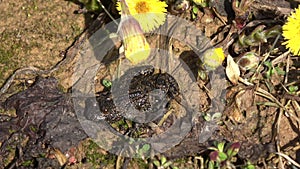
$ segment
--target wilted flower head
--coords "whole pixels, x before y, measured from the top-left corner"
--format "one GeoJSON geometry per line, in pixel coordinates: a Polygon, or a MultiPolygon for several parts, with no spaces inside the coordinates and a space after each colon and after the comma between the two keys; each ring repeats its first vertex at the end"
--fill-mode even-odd
{"type": "Polygon", "coordinates": [[[218,66],[222,65],[223,60],[224,62],[225,57],[224,52],[222,48],[211,48],[213,49],[208,49],[203,55],[203,64],[204,64],[206,69],[209,70],[213,70],[217,68],[218,66]]]}
{"type": "Polygon", "coordinates": [[[130,12],[126,3],[125,0],[121,0],[120,2],[122,10],[121,18],[121,22],[118,31],[119,34],[123,40],[123,42],[125,50],[125,56],[131,63],[136,64],[146,59],[147,59],[150,54],[150,47],[144,35],[140,25],[130,14],[130,12]]]}
{"type": "MultiPolygon", "coordinates": [[[[153,30],[163,24],[165,20],[167,11],[166,9],[167,5],[164,1],[154,0],[130,0],[126,1],[130,13],[140,24],[144,32],[149,32],[153,30]]],[[[117,9],[122,12],[121,5],[120,3],[121,2],[117,3],[117,9]]]]}
{"type": "Polygon", "coordinates": [[[282,26],[283,31],[283,35],[286,41],[282,44],[286,45],[286,47],[290,49],[291,52],[295,55],[299,55],[300,53],[300,39],[299,41],[300,33],[300,6],[288,17],[287,21],[283,27],[282,26]]]}

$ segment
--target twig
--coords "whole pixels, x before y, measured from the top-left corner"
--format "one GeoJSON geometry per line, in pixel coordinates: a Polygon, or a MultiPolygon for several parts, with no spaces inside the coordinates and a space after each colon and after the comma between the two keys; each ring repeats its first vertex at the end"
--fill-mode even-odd
{"type": "MultiPolygon", "coordinates": [[[[298,118],[300,114],[300,107],[297,101],[293,100],[292,99],[291,103],[294,108],[295,112],[295,113],[297,116],[298,118]]],[[[298,127],[298,131],[300,128],[300,123],[297,123],[298,127]]]]}
{"type": "Polygon", "coordinates": [[[157,126],[162,126],[162,125],[166,120],[173,112],[172,111],[168,111],[159,122],[157,126]]]}
{"type": "Polygon", "coordinates": [[[256,92],[255,90],[255,94],[259,95],[268,99],[274,102],[282,108],[289,116],[294,118],[296,121],[300,123],[300,119],[297,117],[288,109],[280,102],[271,94],[263,89],[259,87],[258,87],[256,92]]]}
{"type": "Polygon", "coordinates": [[[221,15],[217,12],[215,8],[212,8],[213,11],[216,16],[223,24],[223,25],[227,25],[226,21],[223,19],[221,15]]]}
{"type": "Polygon", "coordinates": [[[281,62],[288,56],[290,52],[288,51],[280,55],[273,60],[272,60],[271,64],[272,62],[272,65],[275,65],[281,62]]]}
{"type": "Polygon", "coordinates": [[[288,55],[286,69],[286,73],[284,81],[284,83],[285,85],[288,81],[288,76],[290,64],[290,55],[288,55]]]}
{"type": "Polygon", "coordinates": [[[4,94],[11,85],[16,76],[25,72],[28,71],[34,72],[34,74],[39,74],[43,73],[43,71],[35,67],[25,67],[27,68],[22,68],[15,71],[4,84],[1,88],[0,91],[0,97],[4,94]]]}
{"type": "MultiPolygon", "coordinates": [[[[276,128],[277,134],[275,135],[279,136],[280,131],[280,127],[283,111],[282,107],[279,112],[278,118],[276,123],[277,123],[276,128]]],[[[280,153],[281,153],[280,144],[279,139],[276,140],[276,144],[277,152],[280,153]]],[[[282,157],[280,155],[279,158],[279,162],[280,168],[284,168],[283,163],[282,157]]],[[[284,100],[286,99],[281,99],[284,100]]]]}
{"type": "Polygon", "coordinates": [[[291,82],[287,84],[285,84],[286,87],[294,85],[300,83],[300,80],[296,80],[296,81],[291,82]]]}
{"type": "MultiPolygon", "coordinates": [[[[195,162],[194,163],[198,164],[197,162],[199,159],[200,163],[200,169],[204,169],[204,160],[202,156],[195,156],[194,159],[195,157],[195,162]]],[[[194,166],[195,169],[198,165],[195,165],[197,166],[194,166]]]]}
{"type": "Polygon", "coordinates": [[[295,166],[299,168],[300,168],[300,164],[295,161],[287,155],[279,152],[275,152],[275,154],[276,154],[283,157],[295,166]]]}
{"type": "Polygon", "coordinates": [[[293,100],[292,102],[292,106],[293,106],[298,116],[300,115],[300,107],[297,101],[293,100]]]}
{"type": "Polygon", "coordinates": [[[253,81],[255,76],[256,75],[257,75],[261,67],[264,63],[269,57],[270,56],[270,52],[272,51],[275,46],[275,45],[277,42],[280,36],[278,35],[275,40],[274,43],[273,42],[271,49],[270,47],[270,51],[265,54],[264,58],[260,64],[258,66],[255,72],[251,78],[250,81],[253,81]]]}
{"type": "Polygon", "coordinates": [[[102,3],[101,0],[97,0],[100,5],[107,15],[111,18],[114,23],[118,26],[119,24],[112,16],[102,3]]]}
{"type": "Polygon", "coordinates": [[[255,85],[251,83],[244,79],[240,77],[239,78],[238,80],[244,84],[248,86],[253,86],[255,85]]]}
{"type": "Polygon", "coordinates": [[[116,165],[116,169],[121,169],[122,164],[121,166],[121,164],[123,160],[122,156],[117,156],[116,165]]]}

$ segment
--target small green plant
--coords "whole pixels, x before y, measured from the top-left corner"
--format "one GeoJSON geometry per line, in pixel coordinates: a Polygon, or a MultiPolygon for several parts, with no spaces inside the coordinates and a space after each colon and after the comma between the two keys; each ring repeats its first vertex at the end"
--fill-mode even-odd
{"type": "Polygon", "coordinates": [[[235,143],[230,144],[225,147],[225,142],[219,142],[221,143],[216,143],[215,147],[211,147],[208,149],[213,150],[209,155],[209,161],[207,161],[208,169],[223,168],[232,168],[233,164],[231,163],[234,162],[236,160],[235,155],[237,155],[238,152],[240,147],[240,143],[237,142],[235,143]]]}
{"type": "Polygon", "coordinates": [[[145,159],[145,156],[149,155],[149,154],[151,150],[151,146],[149,144],[145,144],[140,147],[137,147],[137,151],[136,149],[137,154],[137,158],[140,158],[145,159]]]}
{"type": "Polygon", "coordinates": [[[168,169],[166,168],[178,169],[178,167],[174,167],[170,165],[172,165],[172,161],[169,161],[165,158],[167,157],[162,156],[161,155],[160,160],[154,160],[153,163],[157,168],[158,169],[168,169]]]}
{"type": "Polygon", "coordinates": [[[102,9],[101,6],[97,0],[79,0],[79,2],[83,4],[85,9],[90,12],[97,12],[95,13],[101,12],[102,9]]]}
{"type": "Polygon", "coordinates": [[[240,34],[238,38],[238,40],[233,46],[235,53],[238,53],[244,48],[252,46],[258,46],[262,43],[266,43],[267,41],[267,39],[275,37],[281,34],[281,26],[279,25],[275,25],[275,26],[268,29],[265,29],[266,26],[264,25],[259,25],[248,35],[246,35],[245,31],[240,34]]]}
{"type": "Polygon", "coordinates": [[[278,66],[274,67],[273,67],[271,62],[267,61],[263,63],[265,64],[264,65],[268,68],[268,70],[265,74],[266,78],[268,79],[272,78],[270,77],[276,73],[279,75],[285,75],[285,71],[284,71],[279,67],[278,66]]]}
{"type": "Polygon", "coordinates": [[[192,14],[191,12],[192,16],[192,19],[195,20],[196,19],[198,15],[199,9],[197,6],[193,6],[192,9],[192,14]]]}
{"type": "Polygon", "coordinates": [[[248,163],[244,166],[240,168],[244,169],[255,169],[255,167],[251,162],[247,162],[248,163]]]}
{"type": "Polygon", "coordinates": [[[107,88],[110,88],[112,86],[112,82],[111,81],[107,79],[103,79],[102,81],[102,85],[107,88]]]}
{"type": "Polygon", "coordinates": [[[299,87],[298,86],[294,86],[292,85],[288,87],[289,93],[291,94],[295,94],[299,89],[299,87]]]}
{"type": "Polygon", "coordinates": [[[203,117],[205,121],[217,121],[221,118],[222,114],[219,112],[217,112],[213,114],[207,113],[203,116],[203,117]]]}

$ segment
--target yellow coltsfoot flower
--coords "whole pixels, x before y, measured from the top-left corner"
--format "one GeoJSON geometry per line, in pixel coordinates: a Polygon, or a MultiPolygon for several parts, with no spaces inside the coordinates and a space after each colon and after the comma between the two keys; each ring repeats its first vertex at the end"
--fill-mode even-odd
{"type": "MultiPolygon", "coordinates": [[[[153,30],[161,25],[165,22],[167,9],[166,10],[167,5],[164,1],[154,0],[130,0],[126,1],[130,13],[140,24],[144,32],[149,32],[153,30]]],[[[119,1],[117,4],[117,8],[120,12],[121,10],[121,6],[119,1]]]]}
{"type": "Polygon", "coordinates": [[[300,55],[300,39],[299,41],[300,33],[300,4],[299,7],[288,17],[287,22],[283,25],[282,30],[283,28],[283,35],[286,41],[282,44],[285,45],[286,45],[286,47],[290,49],[291,52],[295,55],[300,55]]]}
{"type": "Polygon", "coordinates": [[[121,36],[125,50],[125,57],[133,64],[137,64],[145,60],[149,57],[151,51],[150,46],[147,41],[143,33],[143,31],[139,23],[135,18],[131,16],[127,4],[125,0],[121,0],[121,5],[122,9],[121,20],[118,30],[119,35],[121,36]]]}

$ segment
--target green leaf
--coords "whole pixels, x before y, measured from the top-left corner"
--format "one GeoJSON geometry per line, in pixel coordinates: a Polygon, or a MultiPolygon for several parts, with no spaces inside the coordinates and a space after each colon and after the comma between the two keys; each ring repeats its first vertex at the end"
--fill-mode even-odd
{"type": "Polygon", "coordinates": [[[149,144],[144,144],[146,145],[143,145],[142,149],[145,153],[146,152],[150,150],[150,145],[149,144]]]}
{"type": "Polygon", "coordinates": [[[195,20],[196,18],[196,16],[193,12],[192,14],[192,20],[195,20]]]}
{"type": "Polygon", "coordinates": [[[255,169],[255,166],[250,163],[252,162],[247,162],[247,165],[241,168],[246,169],[255,169]]]}
{"type": "Polygon", "coordinates": [[[207,115],[203,115],[205,116],[203,117],[205,121],[211,121],[212,119],[210,114],[205,114],[207,115]]]}
{"type": "Polygon", "coordinates": [[[110,80],[104,79],[103,78],[102,85],[106,87],[106,88],[110,88],[112,86],[112,82],[110,80]]]}
{"type": "Polygon", "coordinates": [[[230,158],[236,155],[238,152],[241,146],[242,145],[238,142],[234,142],[236,143],[232,143],[228,149],[227,152],[228,158],[230,158]]]}
{"type": "Polygon", "coordinates": [[[198,70],[198,77],[202,80],[206,80],[207,79],[207,75],[205,71],[201,70],[198,70]]]}
{"type": "Polygon", "coordinates": [[[199,10],[198,8],[199,7],[193,6],[192,10],[194,14],[197,14],[199,10]]]}
{"type": "Polygon", "coordinates": [[[284,71],[280,68],[279,67],[275,67],[275,69],[279,75],[285,75],[285,71],[284,71]]]}
{"type": "Polygon", "coordinates": [[[289,86],[288,89],[291,93],[295,92],[299,90],[298,86],[289,86]]]}
{"type": "Polygon", "coordinates": [[[162,156],[161,159],[161,163],[162,165],[166,163],[167,160],[166,157],[162,156]]]}
{"type": "Polygon", "coordinates": [[[222,114],[218,112],[216,113],[214,113],[212,117],[212,120],[215,120],[221,118],[222,114]]]}
{"type": "Polygon", "coordinates": [[[160,167],[160,162],[157,160],[156,160],[152,162],[154,163],[153,164],[158,167],[160,167]]]}
{"type": "Polygon", "coordinates": [[[98,0],[91,0],[86,4],[84,5],[86,5],[86,9],[90,11],[97,11],[101,9],[100,4],[96,1],[98,0]]]}
{"type": "Polygon", "coordinates": [[[217,144],[218,151],[223,152],[225,144],[225,142],[221,142],[217,144]]]}
{"type": "Polygon", "coordinates": [[[229,148],[227,151],[227,154],[229,158],[233,157],[234,156],[233,153],[233,149],[229,148]]]}
{"type": "Polygon", "coordinates": [[[252,165],[247,165],[247,169],[255,169],[255,166],[251,164],[252,165]]]}
{"type": "Polygon", "coordinates": [[[164,162],[163,167],[167,168],[168,167],[172,164],[172,161],[169,161],[165,163],[164,162]]]}
{"type": "Polygon", "coordinates": [[[224,161],[227,160],[227,155],[223,152],[219,152],[219,157],[220,161],[224,161]]]}
{"type": "Polygon", "coordinates": [[[208,165],[208,169],[214,169],[214,162],[213,161],[209,161],[208,165]]]}
{"type": "Polygon", "coordinates": [[[268,69],[266,73],[266,78],[268,79],[272,76],[273,72],[272,70],[272,66],[271,62],[267,61],[263,63],[265,64],[263,65],[267,66],[268,69]]]}

